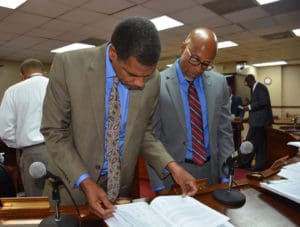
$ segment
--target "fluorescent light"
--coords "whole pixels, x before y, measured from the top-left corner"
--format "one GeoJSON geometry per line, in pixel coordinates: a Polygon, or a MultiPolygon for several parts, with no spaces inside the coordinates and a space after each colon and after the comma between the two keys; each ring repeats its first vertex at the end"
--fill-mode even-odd
{"type": "Polygon", "coordinates": [[[11,9],[15,9],[21,5],[28,0],[0,0],[0,7],[10,8],[11,9]]]}
{"type": "Polygon", "coordinates": [[[218,42],[218,49],[231,47],[238,46],[238,44],[234,42],[230,41],[225,41],[221,42],[218,42]]]}
{"type": "Polygon", "coordinates": [[[166,66],[170,68],[170,66],[171,68],[173,64],[167,64],[166,66]]]}
{"type": "Polygon", "coordinates": [[[300,36],[300,28],[296,29],[293,29],[292,31],[296,36],[300,36]]]}
{"type": "Polygon", "coordinates": [[[269,62],[259,63],[253,64],[253,66],[257,67],[272,66],[281,65],[285,65],[288,63],[285,61],[275,61],[273,62],[269,62]]]}
{"type": "Polygon", "coordinates": [[[275,2],[280,1],[278,0],[255,0],[261,5],[263,5],[275,2]]]}
{"type": "Polygon", "coordinates": [[[151,19],[151,21],[155,26],[158,31],[164,30],[184,25],[183,23],[172,18],[167,16],[161,16],[159,17],[158,17],[151,19]]]}
{"type": "Polygon", "coordinates": [[[93,45],[86,44],[80,43],[75,43],[65,46],[52,50],[50,51],[53,53],[61,53],[73,50],[83,49],[87,48],[96,47],[93,45]]]}

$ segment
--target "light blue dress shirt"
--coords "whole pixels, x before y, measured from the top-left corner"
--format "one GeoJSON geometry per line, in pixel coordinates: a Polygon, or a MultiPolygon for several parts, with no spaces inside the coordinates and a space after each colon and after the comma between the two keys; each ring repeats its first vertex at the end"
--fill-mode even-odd
{"type": "MultiPolygon", "coordinates": [[[[191,126],[190,111],[188,97],[188,93],[189,83],[184,76],[180,67],[179,62],[180,58],[176,62],[176,71],[180,90],[184,109],[185,117],[187,132],[187,148],[185,157],[188,159],[192,159],[193,152],[192,151],[192,133],[191,126]]],[[[202,112],[203,128],[204,135],[205,149],[207,156],[210,156],[209,139],[208,115],[207,110],[206,100],[206,96],[204,88],[202,75],[199,75],[194,81],[194,85],[196,89],[199,99],[201,107],[202,112]]]]}

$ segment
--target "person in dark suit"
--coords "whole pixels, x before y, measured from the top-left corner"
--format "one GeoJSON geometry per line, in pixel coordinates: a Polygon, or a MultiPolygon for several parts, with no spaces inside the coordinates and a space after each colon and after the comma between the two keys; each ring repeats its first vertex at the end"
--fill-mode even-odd
{"type": "Polygon", "coordinates": [[[235,150],[238,150],[239,146],[240,146],[242,125],[242,121],[244,114],[243,108],[242,105],[242,99],[240,96],[234,95],[233,96],[232,91],[230,87],[228,85],[228,90],[230,97],[230,98],[231,118],[233,131],[233,136],[234,140],[235,150]]]}
{"type": "MultiPolygon", "coordinates": [[[[197,28],[191,32],[181,46],[181,57],[177,59],[171,67],[161,73],[161,79],[159,103],[154,115],[153,120],[156,138],[160,139],[172,157],[196,178],[207,178],[209,185],[216,184],[225,178],[221,168],[224,162],[234,149],[229,104],[229,95],[227,89],[227,85],[226,78],[222,75],[212,71],[212,62],[216,56],[217,52],[217,39],[214,32],[206,28],[197,28]],[[195,86],[198,98],[194,98],[189,99],[191,86],[195,86]],[[204,139],[197,138],[194,133],[197,127],[201,128],[204,139]],[[201,150],[204,162],[198,164],[195,154],[201,150]],[[193,112],[201,113],[199,124],[193,123],[194,116],[193,112]],[[190,100],[197,100],[200,106],[198,111],[195,107],[195,103],[190,100]]],[[[171,176],[164,178],[159,177],[153,170],[149,164],[148,166],[149,176],[152,188],[158,194],[162,194],[167,193],[174,181],[171,176]]]]}
{"type": "MultiPolygon", "coordinates": [[[[161,47],[158,33],[153,23],[146,18],[138,17],[131,17],[121,22],[115,29],[112,35],[110,43],[98,47],[58,54],[54,59],[49,75],[49,82],[44,103],[41,131],[44,135],[49,154],[49,170],[63,180],[77,204],[88,204],[91,212],[102,218],[111,217],[115,209],[112,203],[118,196],[129,196],[135,173],[136,162],[140,153],[155,169],[160,175],[164,176],[163,170],[167,168],[177,182],[182,188],[183,194],[192,195],[196,193],[197,189],[195,179],[179,165],[174,160],[167,152],[161,143],[153,136],[151,118],[158,100],[160,79],[156,66],[159,59],[161,47]],[[110,174],[116,169],[114,181],[112,187],[108,184],[110,174]],[[119,123],[118,131],[112,132],[113,127],[108,127],[112,123],[119,123]],[[113,148],[117,148],[110,163],[111,152],[106,151],[113,148]],[[115,144],[108,146],[110,137],[116,135],[113,141],[115,144]],[[109,168],[115,163],[119,164],[114,168],[109,168]],[[119,112],[118,116],[113,116],[116,112],[119,112]],[[110,197],[111,190],[115,193],[110,197]],[[110,112],[113,107],[115,113],[110,112]],[[114,108],[119,105],[118,111],[114,108]],[[112,96],[118,98],[112,100],[112,96]],[[113,101],[116,105],[110,105],[113,101]]],[[[59,188],[63,204],[73,204],[65,189],[59,188]]],[[[45,190],[45,194],[51,195],[51,186],[47,184],[45,190]]]]}
{"type": "Polygon", "coordinates": [[[249,170],[256,171],[262,171],[265,167],[265,128],[273,124],[273,117],[271,105],[270,96],[267,87],[261,83],[257,82],[253,74],[248,74],[245,79],[245,83],[251,90],[251,97],[248,105],[244,106],[244,111],[249,111],[249,117],[248,121],[249,125],[249,130],[246,137],[246,140],[252,142],[254,147],[254,151],[249,154],[244,156],[241,167],[250,168],[253,157],[256,156],[255,161],[255,166],[249,170]]]}

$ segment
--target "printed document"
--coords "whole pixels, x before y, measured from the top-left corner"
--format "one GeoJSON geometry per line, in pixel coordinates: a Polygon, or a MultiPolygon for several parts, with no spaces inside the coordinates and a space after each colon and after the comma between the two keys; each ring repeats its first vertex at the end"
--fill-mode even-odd
{"type": "Polygon", "coordinates": [[[191,197],[174,196],[170,195],[171,196],[161,196],[157,197],[149,204],[146,202],[138,202],[127,204],[118,205],[114,216],[105,220],[106,224],[111,227],[179,227],[183,226],[196,227],[202,226],[209,227],[232,226],[228,221],[230,218],[214,210],[191,197]]]}

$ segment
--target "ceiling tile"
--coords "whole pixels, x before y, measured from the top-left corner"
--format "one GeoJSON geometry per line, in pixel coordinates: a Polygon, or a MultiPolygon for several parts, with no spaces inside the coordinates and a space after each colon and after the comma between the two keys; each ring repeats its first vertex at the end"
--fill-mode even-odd
{"type": "Polygon", "coordinates": [[[292,12],[286,14],[282,14],[274,16],[272,17],[281,25],[283,25],[287,27],[287,29],[294,28],[300,28],[300,10],[292,12]]]}
{"type": "Polygon", "coordinates": [[[226,25],[228,26],[219,27],[214,29],[214,30],[217,35],[218,36],[222,36],[230,34],[238,33],[244,31],[244,29],[237,25],[226,25]]]}
{"type": "Polygon", "coordinates": [[[15,38],[4,44],[4,46],[8,47],[17,48],[28,48],[34,45],[43,42],[41,41],[45,41],[41,38],[39,38],[27,36],[20,36],[16,38],[15,38]]]}
{"type": "Polygon", "coordinates": [[[26,24],[10,23],[4,22],[0,22],[0,29],[1,35],[5,32],[13,33],[22,34],[31,30],[33,26],[34,25],[26,24]]]}
{"type": "Polygon", "coordinates": [[[1,22],[9,24],[19,24],[23,25],[27,27],[36,27],[41,25],[50,20],[49,18],[37,15],[27,13],[18,11],[15,11],[2,20],[1,21],[1,22]]]}
{"type": "MultiPolygon", "coordinates": [[[[173,13],[169,14],[174,18],[178,20],[183,22],[185,24],[191,24],[198,23],[200,24],[203,19],[218,16],[215,13],[202,6],[193,6],[195,7],[190,7],[180,11],[173,13]]],[[[205,26],[204,23],[203,26],[205,26]]]]}
{"type": "Polygon", "coordinates": [[[151,19],[158,16],[161,16],[161,14],[152,10],[146,8],[142,6],[137,5],[124,10],[120,12],[114,14],[114,18],[115,17],[124,19],[133,15],[135,16],[139,16],[146,17],[146,18],[151,19]]]}
{"type": "Polygon", "coordinates": [[[49,39],[47,40],[41,44],[38,44],[31,47],[34,50],[38,50],[48,53],[50,53],[50,50],[67,45],[68,44],[70,43],[66,42],[65,42],[57,40],[51,40],[49,39]]]}
{"type": "Polygon", "coordinates": [[[108,2],[104,0],[91,0],[86,4],[80,7],[94,11],[96,11],[107,15],[111,15],[115,13],[126,9],[135,5],[136,4],[129,1],[123,0],[110,0],[108,5],[108,2]]]}
{"type": "Polygon", "coordinates": [[[7,8],[1,7],[0,8],[0,20],[8,15],[14,11],[12,10],[7,8]]]}
{"type": "Polygon", "coordinates": [[[25,3],[19,8],[17,9],[19,10],[40,15],[45,16],[52,18],[54,18],[60,15],[61,15],[72,8],[72,6],[68,6],[63,4],[60,4],[52,0],[30,0],[25,3]]]}
{"type": "Polygon", "coordinates": [[[202,4],[207,8],[216,13],[219,15],[227,14],[233,12],[240,11],[238,10],[243,10],[249,8],[255,7],[258,5],[254,2],[256,1],[244,0],[229,0],[231,1],[225,0],[218,0],[202,4]]]}
{"type": "Polygon", "coordinates": [[[252,8],[246,9],[239,11],[223,15],[224,17],[233,22],[238,23],[242,21],[246,21],[255,19],[265,17],[270,15],[260,7],[254,7],[252,8]]]}
{"type": "Polygon", "coordinates": [[[89,2],[89,0],[51,0],[58,3],[66,4],[65,5],[75,6],[77,7],[83,5],[85,3],[89,2]]]}
{"type": "Polygon", "coordinates": [[[290,12],[300,10],[300,1],[298,0],[283,0],[268,4],[264,5],[261,7],[265,9],[264,10],[268,12],[272,15],[276,15],[290,12]]]}
{"type": "Polygon", "coordinates": [[[185,1],[179,0],[163,0],[165,1],[157,0],[152,0],[142,4],[142,5],[147,8],[154,10],[161,13],[171,13],[178,12],[191,7],[196,6],[196,3],[192,0],[183,0],[185,1]]]}
{"type": "Polygon", "coordinates": [[[0,41],[4,42],[7,41],[11,40],[19,36],[20,35],[16,33],[4,32],[0,35],[0,41]]]}
{"type": "Polygon", "coordinates": [[[106,15],[92,11],[80,8],[77,8],[57,18],[58,19],[73,22],[81,24],[88,24],[94,21],[101,20],[105,19],[106,15]]]}
{"type": "Polygon", "coordinates": [[[253,20],[249,21],[241,22],[240,23],[243,27],[249,30],[263,29],[266,28],[275,26],[278,24],[270,17],[266,17],[264,18],[260,18],[253,20]]]}

